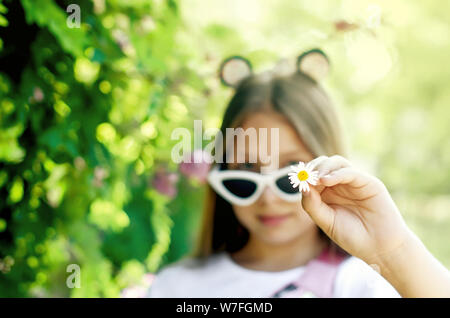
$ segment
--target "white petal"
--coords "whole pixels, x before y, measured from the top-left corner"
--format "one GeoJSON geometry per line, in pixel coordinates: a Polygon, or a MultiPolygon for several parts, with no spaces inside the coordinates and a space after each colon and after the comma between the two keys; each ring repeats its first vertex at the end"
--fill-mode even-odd
{"type": "Polygon", "coordinates": [[[306,184],[308,184],[304,181],[302,181],[302,185],[301,186],[303,192],[306,188],[306,184]]]}
{"type": "Polygon", "coordinates": [[[308,182],[313,183],[318,181],[318,173],[319,172],[315,171],[308,177],[308,182]]]}
{"type": "Polygon", "coordinates": [[[299,172],[299,168],[296,166],[290,166],[293,171],[297,173],[299,172]]]}
{"type": "Polygon", "coordinates": [[[299,191],[303,192],[303,184],[301,184],[299,188],[299,191]]]}
{"type": "Polygon", "coordinates": [[[309,186],[306,182],[305,187],[305,191],[309,192],[310,190],[309,186]]]}

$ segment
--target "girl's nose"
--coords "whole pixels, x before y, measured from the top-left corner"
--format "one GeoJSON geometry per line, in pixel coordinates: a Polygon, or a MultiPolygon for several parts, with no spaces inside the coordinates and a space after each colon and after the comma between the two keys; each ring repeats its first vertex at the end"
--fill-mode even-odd
{"type": "Polygon", "coordinates": [[[259,197],[259,202],[262,204],[271,204],[277,202],[279,199],[277,195],[272,191],[269,186],[266,186],[260,198],[259,197]]]}

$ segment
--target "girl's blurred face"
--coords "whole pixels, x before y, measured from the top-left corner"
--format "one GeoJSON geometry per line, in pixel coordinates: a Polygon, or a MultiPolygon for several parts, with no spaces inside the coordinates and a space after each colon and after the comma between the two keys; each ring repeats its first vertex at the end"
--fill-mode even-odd
{"type": "MultiPolygon", "coordinates": [[[[249,206],[239,206],[233,205],[233,209],[238,220],[249,232],[251,236],[268,243],[283,243],[288,242],[304,234],[319,230],[309,216],[302,208],[300,200],[294,203],[285,201],[276,195],[270,188],[266,187],[260,198],[253,204],[249,206]]],[[[258,132],[260,128],[267,128],[267,142],[266,151],[272,156],[278,154],[271,154],[271,128],[279,128],[279,169],[291,165],[296,164],[300,161],[308,162],[314,158],[303,143],[295,129],[282,114],[270,111],[250,114],[241,125],[242,129],[253,128],[258,132]]],[[[249,147],[247,139],[244,145],[235,142],[235,154],[243,151],[246,155],[246,163],[228,163],[229,169],[235,169],[259,172],[262,166],[259,156],[255,154],[258,159],[258,163],[249,163],[252,151],[259,151],[259,139],[257,147],[249,147]]],[[[263,158],[263,162],[268,162],[263,158]]],[[[271,166],[269,162],[266,166],[271,166]]]]}

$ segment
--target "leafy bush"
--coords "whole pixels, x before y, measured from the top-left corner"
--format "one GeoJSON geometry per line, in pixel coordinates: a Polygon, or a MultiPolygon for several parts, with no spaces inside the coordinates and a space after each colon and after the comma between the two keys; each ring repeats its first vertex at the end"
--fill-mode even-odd
{"type": "Polygon", "coordinates": [[[202,195],[198,185],[186,179],[179,180],[180,194],[176,200],[155,190],[152,184],[156,167],[168,161],[167,171],[174,171],[178,168],[170,163],[170,130],[184,122],[189,122],[189,116],[179,116],[186,108],[181,94],[175,95],[177,89],[201,89],[196,73],[184,66],[187,53],[175,43],[180,22],[176,1],[130,4],[126,1],[97,2],[81,1],[81,28],[69,28],[66,23],[69,14],[65,12],[71,1],[25,0],[4,2],[1,6],[2,70],[0,74],[0,171],[0,270],[0,296],[91,296],[114,297],[126,286],[139,282],[142,276],[183,255],[189,249],[189,227],[198,215],[198,203],[202,195]],[[73,263],[81,266],[81,288],[66,288],[67,266],[73,263]]]}

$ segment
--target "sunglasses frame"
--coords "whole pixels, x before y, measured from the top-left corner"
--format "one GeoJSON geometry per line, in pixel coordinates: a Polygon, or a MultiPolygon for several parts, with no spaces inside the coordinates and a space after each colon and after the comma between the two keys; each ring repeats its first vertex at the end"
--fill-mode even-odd
{"type": "Polygon", "coordinates": [[[282,176],[287,176],[289,172],[292,172],[291,165],[266,174],[263,174],[256,172],[241,170],[220,170],[220,165],[214,166],[208,174],[207,179],[209,183],[216,192],[218,194],[230,203],[235,205],[246,206],[253,204],[258,200],[266,187],[268,185],[273,192],[282,199],[291,202],[301,201],[302,195],[301,191],[290,194],[283,191],[276,185],[276,181],[282,176]],[[253,194],[248,197],[244,198],[235,195],[224,186],[223,182],[224,180],[240,179],[254,182],[256,185],[256,189],[253,194]]]}

